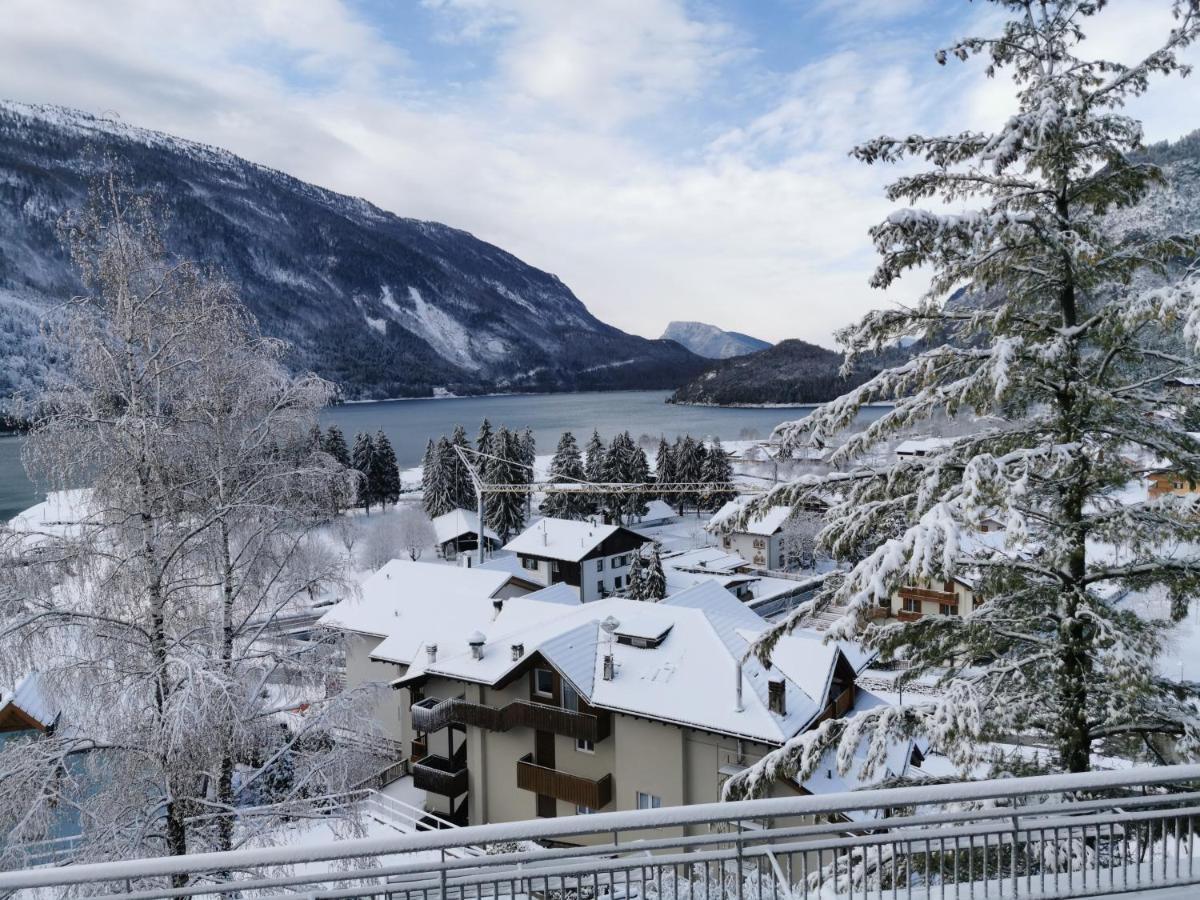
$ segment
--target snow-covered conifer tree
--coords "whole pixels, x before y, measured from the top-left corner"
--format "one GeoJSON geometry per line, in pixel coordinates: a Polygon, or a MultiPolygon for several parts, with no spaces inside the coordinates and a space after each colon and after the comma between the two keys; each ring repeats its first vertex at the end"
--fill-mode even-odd
{"type": "Polygon", "coordinates": [[[480,453],[486,453],[491,452],[492,441],[493,437],[493,430],[490,422],[486,417],[482,421],[476,437],[476,450],[480,453]]]}
{"type": "MultiPolygon", "coordinates": [[[[550,465],[548,481],[577,483],[586,480],[581,456],[576,440],[571,432],[563,432],[550,465]]],[[[540,505],[541,511],[546,515],[560,518],[575,519],[584,519],[590,510],[590,503],[586,494],[578,493],[552,493],[547,495],[540,505]]]]}
{"type": "MultiPolygon", "coordinates": [[[[704,459],[701,453],[702,445],[688,434],[677,440],[673,452],[676,480],[680,483],[698,483],[703,481],[704,469],[704,459]]],[[[682,515],[689,501],[696,504],[698,510],[700,505],[700,498],[698,494],[678,493],[675,497],[676,510],[682,515]]]]}
{"type": "MultiPolygon", "coordinates": [[[[519,436],[502,426],[492,435],[490,457],[487,461],[485,481],[489,484],[522,484],[524,480],[519,436]]],[[[498,492],[487,495],[486,526],[492,528],[506,543],[510,536],[521,530],[524,524],[524,496],[518,493],[498,492]]]]}
{"type": "Polygon", "coordinates": [[[885,288],[916,266],[932,274],[927,294],[915,306],[873,312],[841,334],[847,372],[860,355],[917,335],[930,347],[776,434],[784,449],[832,443],[868,402],[894,400],[894,406],[832,453],[837,473],[781,488],[749,509],[832,491],[838,496],[819,539],[838,559],[866,553],[816,600],[849,608],[831,636],[858,637],[887,657],[906,657],[912,678],[932,672],[940,678],[940,696],[827,721],[731,781],[731,794],[755,793],[784,772],[806,776],[825,745],[869,742],[868,771],[896,735],[922,734],[964,764],[989,735],[1030,734],[1051,742],[1061,770],[1088,770],[1095,750],[1160,759],[1193,758],[1200,748],[1194,685],[1164,678],[1157,658],[1170,622],[1138,615],[1127,595],[1169,597],[1178,616],[1200,589],[1197,507],[1194,497],[1148,497],[1139,488],[1148,468],[1166,464],[1189,480],[1200,479],[1200,442],[1177,423],[1164,382],[1175,376],[1196,377],[1200,305],[1196,236],[1115,229],[1105,214],[1138,203],[1164,173],[1136,156],[1143,129],[1121,109],[1160,76],[1187,73],[1178,53],[1199,34],[1200,4],[1174,2],[1175,24],[1160,48],[1133,65],[1088,58],[1083,29],[1106,5],[1088,0],[995,0],[1006,17],[994,36],[963,39],[936,59],[986,57],[988,74],[1006,72],[1017,85],[1017,109],[996,131],[874,139],[853,152],[868,165],[914,159],[928,167],[899,177],[887,190],[891,200],[944,202],[932,209],[900,209],[871,230],[882,260],[871,283],[885,288]],[[972,577],[979,600],[973,609],[880,625],[872,615],[905,583],[933,587],[958,576],[972,577]],[[919,457],[859,466],[867,452],[937,414],[976,418],[973,430],[919,457]],[[981,526],[993,518],[1003,525],[1002,536],[981,526]]]}
{"type": "MultiPolygon", "coordinates": [[[[649,558],[643,557],[642,571],[643,595],[640,599],[655,602],[660,601],[667,596],[667,586],[661,558],[661,547],[656,540],[649,549],[649,558]]],[[[639,552],[638,556],[643,556],[643,553],[639,552]]]]}
{"type": "Polygon", "coordinates": [[[456,456],[447,439],[443,436],[436,442],[429,440],[425,453],[422,472],[422,505],[428,515],[432,518],[442,515],[454,509],[452,476],[452,457],[456,456]]]}
{"type": "Polygon", "coordinates": [[[401,481],[396,454],[386,434],[380,429],[373,438],[374,454],[371,474],[374,484],[372,492],[381,504],[394,503],[398,502],[401,489],[401,481]]]}
{"type": "Polygon", "coordinates": [[[449,441],[453,455],[451,471],[451,494],[454,507],[473,511],[476,505],[476,497],[472,481],[466,465],[454,447],[469,448],[470,444],[464,429],[461,425],[456,425],[449,441]]]}
{"type": "Polygon", "coordinates": [[[721,486],[731,483],[733,479],[733,472],[729,454],[724,448],[719,438],[714,438],[709,446],[703,462],[702,479],[706,485],[713,485],[712,489],[706,490],[703,496],[703,502],[709,509],[718,508],[736,497],[735,491],[721,486]]]}
{"type": "MultiPolygon", "coordinates": [[[[657,482],[661,484],[671,483],[677,480],[674,453],[671,446],[663,436],[659,442],[656,455],[655,466],[655,477],[657,482]]],[[[668,503],[674,503],[676,499],[674,493],[662,493],[657,496],[668,503]]]]}
{"type": "Polygon", "coordinates": [[[351,466],[359,475],[357,499],[359,504],[369,514],[371,506],[379,502],[373,490],[376,486],[371,477],[375,456],[374,441],[369,433],[361,432],[356,435],[351,455],[351,466]]]}
{"type": "Polygon", "coordinates": [[[623,592],[624,596],[634,600],[646,600],[643,570],[643,557],[639,551],[634,550],[626,579],[627,584],[623,592]]]}
{"type": "MultiPolygon", "coordinates": [[[[607,448],[596,429],[585,447],[585,468],[586,480],[593,483],[601,483],[606,480],[607,462],[607,448]]],[[[589,496],[589,501],[593,510],[602,510],[606,499],[603,495],[595,494],[589,496]]]]}
{"type": "Polygon", "coordinates": [[[322,445],[323,450],[345,467],[351,467],[350,452],[343,433],[337,426],[332,424],[327,428],[322,445]]]}

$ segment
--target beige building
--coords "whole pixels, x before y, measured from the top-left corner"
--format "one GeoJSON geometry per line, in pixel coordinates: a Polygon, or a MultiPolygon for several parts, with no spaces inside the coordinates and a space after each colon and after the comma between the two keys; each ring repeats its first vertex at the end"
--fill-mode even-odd
{"type": "Polygon", "coordinates": [[[726,503],[710,520],[707,527],[711,531],[720,532],[721,547],[742,557],[750,565],[761,568],[778,570],[784,568],[784,526],[793,512],[790,506],[773,506],[744,525],[729,531],[723,531],[723,526],[741,512],[745,502],[743,498],[726,503]]]}
{"type": "MultiPolygon", "coordinates": [[[[883,701],[856,688],[856,677],[868,659],[853,646],[824,643],[819,635],[796,632],[778,642],[769,670],[753,659],[742,661],[751,643],[769,625],[718,584],[709,580],[655,605],[615,597],[582,604],[566,584],[501,602],[493,615],[460,614],[415,597],[400,611],[394,632],[370,651],[373,664],[395,671],[395,712],[412,765],[414,784],[426,792],[430,809],[470,824],[718,801],[725,780],[820,721],[883,701]]],[[[808,783],[778,783],[776,794],[846,789],[832,762],[808,783]]],[[[908,765],[908,748],[901,748],[887,770],[896,776],[908,765]]]]}

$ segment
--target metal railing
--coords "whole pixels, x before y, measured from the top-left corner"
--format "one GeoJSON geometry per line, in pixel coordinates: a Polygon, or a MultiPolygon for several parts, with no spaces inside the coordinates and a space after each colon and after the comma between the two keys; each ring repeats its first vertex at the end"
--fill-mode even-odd
{"type": "Polygon", "coordinates": [[[385,897],[391,900],[725,900],[795,900],[831,897],[904,900],[1099,896],[1200,884],[1200,869],[1194,865],[1200,806],[1200,765],[918,786],[836,794],[594,814],[299,847],[285,847],[0,873],[0,891],[53,887],[57,897],[74,885],[88,885],[90,894],[129,898],[236,895],[247,897],[385,897]],[[171,875],[187,875],[188,885],[170,888],[171,875]],[[485,855],[456,855],[466,847],[485,847],[485,855]]]}

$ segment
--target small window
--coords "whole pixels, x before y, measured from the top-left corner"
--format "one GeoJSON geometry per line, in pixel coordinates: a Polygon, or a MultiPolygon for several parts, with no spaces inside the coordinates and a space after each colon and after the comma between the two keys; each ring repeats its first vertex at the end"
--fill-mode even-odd
{"type": "Polygon", "coordinates": [[[954,616],[958,615],[959,608],[957,603],[949,604],[951,603],[941,603],[939,606],[940,615],[947,616],[954,616]]]}
{"type": "Polygon", "coordinates": [[[903,597],[903,608],[904,612],[921,613],[921,604],[918,599],[910,597],[903,597]]]}
{"type": "Polygon", "coordinates": [[[614,576],[614,589],[619,590],[622,586],[622,576],[614,576]]]}
{"type": "Polygon", "coordinates": [[[590,753],[594,753],[595,749],[594,744],[591,740],[580,738],[576,740],[576,750],[579,752],[590,753]]]}
{"type": "Polygon", "coordinates": [[[597,571],[601,571],[604,570],[605,562],[604,558],[598,558],[596,561],[597,567],[597,571]]]}
{"type": "Polygon", "coordinates": [[[564,680],[562,684],[562,707],[567,710],[575,712],[579,711],[580,698],[578,693],[569,683],[564,680]]]}
{"type": "Polygon", "coordinates": [[[576,805],[576,815],[588,815],[592,814],[596,811],[588,806],[576,805]]]}
{"type": "Polygon", "coordinates": [[[554,692],[554,674],[552,670],[544,669],[534,669],[534,692],[539,696],[552,697],[554,692]]]}
{"type": "Polygon", "coordinates": [[[538,561],[535,559],[527,557],[522,557],[521,562],[523,569],[527,570],[536,571],[539,566],[538,561]]]}
{"type": "Polygon", "coordinates": [[[603,580],[599,580],[597,583],[597,592],[601,595],[605,595],[605,584],[603,580]]]}
{"type": "Polygon", "coordinates": [[[662,807],[661,797],[639,791],[637,794],[637,809],[657,809],[662,807]]]}

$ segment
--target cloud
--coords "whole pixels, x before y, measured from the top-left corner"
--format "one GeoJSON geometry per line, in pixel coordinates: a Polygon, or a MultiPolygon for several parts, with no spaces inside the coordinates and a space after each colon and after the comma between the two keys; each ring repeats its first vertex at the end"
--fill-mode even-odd
{"type": "MultiPolygon", "coordinates": [[[[874,305],[920,293],[919,278],[884,296],[866,286],[875,258],[866,230],[889,209],[881,190],[889,172],[859,165],[845,155],[852,145],[874,134],[996,125],[1012,100],[1003,80],[984,80],[979,63],[938,68],[931,51],[974,23],[935,19],[918,30],[839,17],[830,33],[820,31],[827,12],[799,11],[814,37],[785,71],[766,65],[755,50],[755,25],[728,8],[669,0],[428,0],[400,24],[369,17],[364,8],[333,0],[305,3],[199,0],[187,5],[134,0],[58,3],[6,0],[7,23],[0,35],[0,96],[118,112],[125,120],[216,145],[318,184],[363,197],[403,215],[434,219],[467,229],[562,277],[602,320],[653,336],[672,318],[700,319],[773,339],[799,337],[828,343],[832,331],[874,305]],[[470,77],[445,78],[448,64],[457,62],[470,77]]],[[[1174,122],[1197,101],[1176,91],[1174,122]]],[[[1171,110],[1155,104],[1147,118],[1168,125],[1171,110]]]]}

